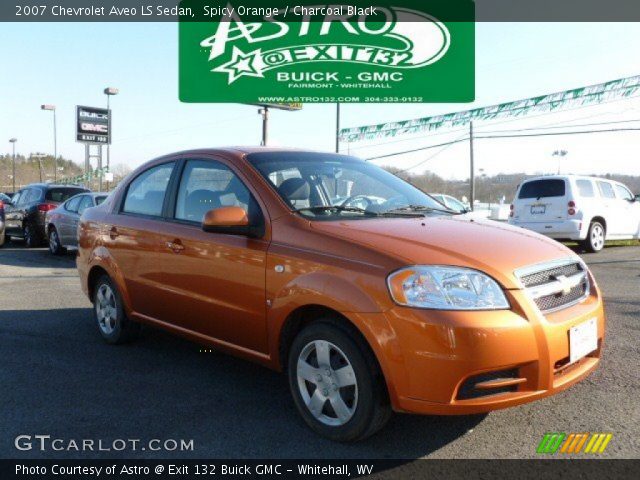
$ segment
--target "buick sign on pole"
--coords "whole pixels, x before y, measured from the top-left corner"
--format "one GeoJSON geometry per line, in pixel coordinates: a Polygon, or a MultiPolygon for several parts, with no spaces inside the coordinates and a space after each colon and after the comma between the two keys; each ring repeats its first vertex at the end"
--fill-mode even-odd
{"type": "Polygon", "coordinates": [[[77,106],[76,127],[76,140],[81,143],[102,145],[111,143],[110,118],[110,111],[104,108],[100,108],[81,106],[77,106]]]}

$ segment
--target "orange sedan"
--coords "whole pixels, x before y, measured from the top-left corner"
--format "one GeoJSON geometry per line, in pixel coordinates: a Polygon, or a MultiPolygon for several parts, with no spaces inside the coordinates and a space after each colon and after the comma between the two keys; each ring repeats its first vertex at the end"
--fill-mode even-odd
{"type": "Polygon", "coordinates": [[[589,375],[599,363],[605,326],[601,293],[583,260],[565,247],[541,235],[503,224],[456,215],[418,189],[382,169],[353,157],[313,152],[256,148],[232,148],[175,153],[146,163],[125,179],[103,204],[84,213],[80,222],[78,266],[83,289],[93,303],[96,324],[105,341],[116,344],[134,339],[143,323],[163,328],[202,344],[287,372],[293,400],[306,423],[322,435],[341,442],[361,439],[381,428],[393,411],[429,414],[471,414],[517,405],[556,393],[589,375]]]}

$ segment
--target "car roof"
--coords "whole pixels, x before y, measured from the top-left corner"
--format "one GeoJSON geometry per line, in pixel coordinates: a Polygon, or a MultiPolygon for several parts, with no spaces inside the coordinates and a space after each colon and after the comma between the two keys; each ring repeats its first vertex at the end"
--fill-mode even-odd
{"type": "MultiPolygon", "coordinates": [[[[169,156],[191,155],[208,154],[221,155],[231,159],[244,157],[244,156],[256,153],[270,153],[287,152],[310,153],[327,154],[328,152],[318,151],[309,149],[305,149],[286,147],[274,147],[252,146],[230,146],[226,147],[204,148],[181,151],[168,154],[159,158],[165,158],[169,156]]],[[[336,155],[349,156],[342,153],[338,154],[330,152],[329,153],[336,155]]]]}
{"type": "Polygon", "coordinates": [[[26,185],[20,189],[31,188],[56,188],[60,187],[65,188],[78,188],[87,190],[86,189],[86,188],[79,185],[71,184],[63,184],[43,183],[33,183],[26,185]]]}
{"type": "Polygon", "coordinates": [[[581,175],[566,174],[560,175],[555,174],[553,175],[544,175],[527,178],[521,183],[526,183],[531,181],[552,179],[571,180],[592,180],[605,181],[615,183],[621,183],[614,180],[600,177],[581,175]]]}

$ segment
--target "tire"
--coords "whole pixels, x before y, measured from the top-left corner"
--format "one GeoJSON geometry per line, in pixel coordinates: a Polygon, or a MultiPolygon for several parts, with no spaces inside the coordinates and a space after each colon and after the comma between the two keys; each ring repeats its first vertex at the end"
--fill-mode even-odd
{"type": "Polygon", "coordinates": [[[123,304],[120,293],[113,282],[106,274],[100,277],[95,285],[93,297],[93,310],[94,316],[99,332],[105,341],[110,344],[122,344],[130,342],[138,337],[140,330],[140,324],[132,321],[127,318],[124,311],[123,304]]]}
{"type": "Polygon", "coordinates": [[[34,228],[31,224],[26,224],[23,229],[23,236],[25,243],[26,248],[34,248],[38,246],[40,242],[36,232],[34,228]]]}
{"type": "Polygon", "coordinates": [[[288,358],[288,374],[290,388],[296,407],[306,423],[319,434],[331,440],[342,442],[352,442],[364,439],[382,428],[391,416],[391,409],[385,383],[374,356],[358,333],[331,319],[325,319],[314,323],[303,329],[292,342],[288,358]]]}
{"type": "Polygon", "coordinates": [[[66,252],[66,248],[62,246],[59,237],[59,235],[55,227],[51,227],[48,234],[49,240],[49,250],[51,254],[56,255],[62,255],[66,252]]]}
{"type": "Polygon", "coordinates": [[[604,246],[606,235],[606,231],[604,226],[598,221],[593,221],[590,225],[586,239],[584,240],[582,244],[586,251],[593,253],[596,253],[602,250],[604,246]]]}

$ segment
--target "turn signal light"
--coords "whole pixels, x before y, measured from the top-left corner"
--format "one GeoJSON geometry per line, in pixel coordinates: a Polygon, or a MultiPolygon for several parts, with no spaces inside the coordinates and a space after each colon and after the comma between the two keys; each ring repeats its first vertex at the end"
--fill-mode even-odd
{"type": "Polygon", "coordinates": [[[510,211],[509,216],[512,217],[514,216],[514,206],[512,203],[510,206],[510,211]]]}

